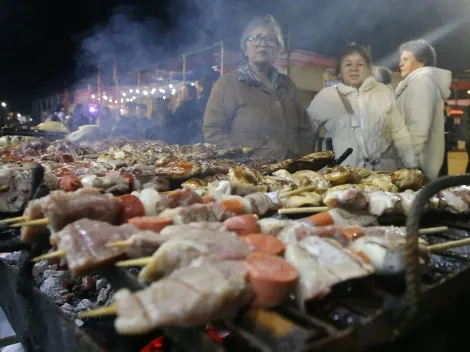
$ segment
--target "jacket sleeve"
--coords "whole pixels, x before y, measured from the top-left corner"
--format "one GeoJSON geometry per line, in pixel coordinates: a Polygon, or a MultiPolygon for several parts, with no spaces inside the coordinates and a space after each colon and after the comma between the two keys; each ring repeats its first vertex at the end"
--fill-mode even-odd
{"type": "Polygon", "coordinates": [[[421,154],[426,143],[428,141],[434,114],[434,110],[436,95],[435,87],[431,81],[427,79],[420,79],[412,83],[408,88],[409,92],[405,92],[406,95],[404,104],[405,108],[406,125],[407,125],[411,138],[414,150],[417,156],[421,154]]]}
{"type": "Polygon", "coordinates": [[[320,138],[319,133],[321,128],[327,121],[327,112],[324,107],[324,102],[328,101],[328,98],[324,90],[319,92],[314,98],[307,109],[307,116],[308,122],[310,126],[310,131],[312,132],[312,136],[314,147],[317,142],[316,139],[320,138]]]}
{"type": "Polygon", "coordinates": [[[405,123],[404,117],[400,113],[398,109],[397,105],[394,99],[393,94],[390,94],[391,108],[388,114],[389,118],[388,124],[389,126],[391,139],[396,150],[402,162],[406,168],[418,168],[419,164],[415,153],[413,147],[409,131],[405,123]]]}
{"type": "Polygon", "coordinates": [[[231,138],[230,131],[232,121],[236,112],[234,97],[230,92],[230,88],[222,81],[223,77],[213,86],[207,105],[204,116],[203,127],[204,138],[205,142],[215,144],[226,149],[235,147],[235,144],[231,138]]]}

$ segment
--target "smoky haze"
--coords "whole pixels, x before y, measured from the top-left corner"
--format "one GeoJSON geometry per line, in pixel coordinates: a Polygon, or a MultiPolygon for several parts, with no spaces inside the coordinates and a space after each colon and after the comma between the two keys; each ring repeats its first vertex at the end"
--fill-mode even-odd
{"type": "MultiPolygon", "coordinates": [[[[117,7],[107,22],[95,26],[88,37],[81,42],[76,57],[77,77],[84,79],[96,77],[96,67],[100,64],[102,75],[111,77],[115,59],[120,73],[134,71],[175,58],[185,52],[199,49],[223,39],[228,48],[237,50],[239,37],[245,24],[253,17],[268,14],[274,15],[285,29],[289,29],[290,49],[310,50],[329,57],[337,57],[346,43],[353,41],[360,41],[371,45],[374,61],[378,64],[395,68],[397,63],[397,49],[401,42],[422,36],[432,41],[438,53],[449,50],[448,40],[465,42],[461,33],[456,33],[457,28],[450,23],[461,14],[470,14],[470,8],[465,0],[450,0],[446,2],[439,0],[289,0],[268,1],[264,0],[195,0],[191,1],[173,0],[166,12],[164,21],[152,18],[150,14],[139,14],[134,6],[117,7]]],[[[452,66],[453,60],[462,70],[470,58],[470,50],[465,51],[458,56],[439,62],[443,66],[452,66]]]]}

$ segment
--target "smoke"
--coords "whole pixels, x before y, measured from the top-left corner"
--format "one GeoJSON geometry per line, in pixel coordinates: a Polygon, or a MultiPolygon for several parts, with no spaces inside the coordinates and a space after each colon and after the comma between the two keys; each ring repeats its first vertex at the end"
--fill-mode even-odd
{"type": "Polygon", "coordinates": [[[192,2],[172,1],[165,14],[162,14],[163,20],[147,17],[138,12],[145,12],[134,6],[122,6],[117,8],[106,22],[95,26],[86,38],[80,42],[78,51],[75,56],[77,81],[76,85],[81,86],[90,79],[96,79],[97,68],[100,67],[101,76],[111,78],[116,63],[119,75],[132,72],[176,59],[184,52],[195,50],[221,40],[226,33],[214,31],[214,25],[220,17],[223,1],[196,0],[192,2]]]}

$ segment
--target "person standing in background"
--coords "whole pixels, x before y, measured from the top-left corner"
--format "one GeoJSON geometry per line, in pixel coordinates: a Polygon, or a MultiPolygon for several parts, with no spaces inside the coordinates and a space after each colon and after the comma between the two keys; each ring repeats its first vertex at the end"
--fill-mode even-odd
{"type": "Polygon", "coordinates": [[[449,71],[435,67],[437,63],[436,51],[424,38],[403,43],[399,48],[400,56],[400,68],[402,79],[395,92],[399,110],[403,117],[410,133],[414,149],[419,161],[419,167],[431,181],[438,177],[444,159],[445,149],[444,126],[445,125],[443,113],[444,103],[450,95],[450,86],[453,74],[449,71]]]}
{"type": "Polygon", "coordinates": [[[198,113],[196,105],[197,96],[197,92],[195,87],[189,84],[183,84],[180,89],[178,96],[178,104],[167,125],[166,136],[167,142],[170,144],[192,144],[194,139],[198,135],[197,131],[189,130],[192,123],[197,117],[198,113]]]}
{"type": "Polygon", "coordinates": [[[456,148],[457,144],[456,135],[456,130],[454,120],[450,113],[451,109],[446,101],[444,104],[444,110],[443,112],[445,120],[445,127],[444,125],[445,133],[445,149],[444,160],[441,168],[438,176],[444,176],[448,175],[448,153],[456,148]]]}
{"type": "Polygon", "coordinates": [[[465,140],[467,156],[468,156],[468,161],[466,169],[466,173],[470,173],[470,106],[467,106],[464,111],[464,114],[462,118],[463,124],[463,128],[465,140]]]}

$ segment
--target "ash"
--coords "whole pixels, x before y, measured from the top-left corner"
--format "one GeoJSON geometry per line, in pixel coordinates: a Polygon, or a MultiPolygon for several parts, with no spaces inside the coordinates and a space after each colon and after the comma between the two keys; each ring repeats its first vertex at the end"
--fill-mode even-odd
{"type": "MultiPolygon", "coordinates": [[[[109,283],[99,275],[77,276],[72,275],[65,267],[58,264],[49,264],[48,261],[42,261],[35,264],[33,268],[33,278],[35,283],[43,293],[50,297],[55,303],[59,305],[64,313],[73,318],[78,312],[87,310],[112,303],[114,291],[109,283]]],[[[15,261],[3,258],[11,263],[15,261]]]]}

